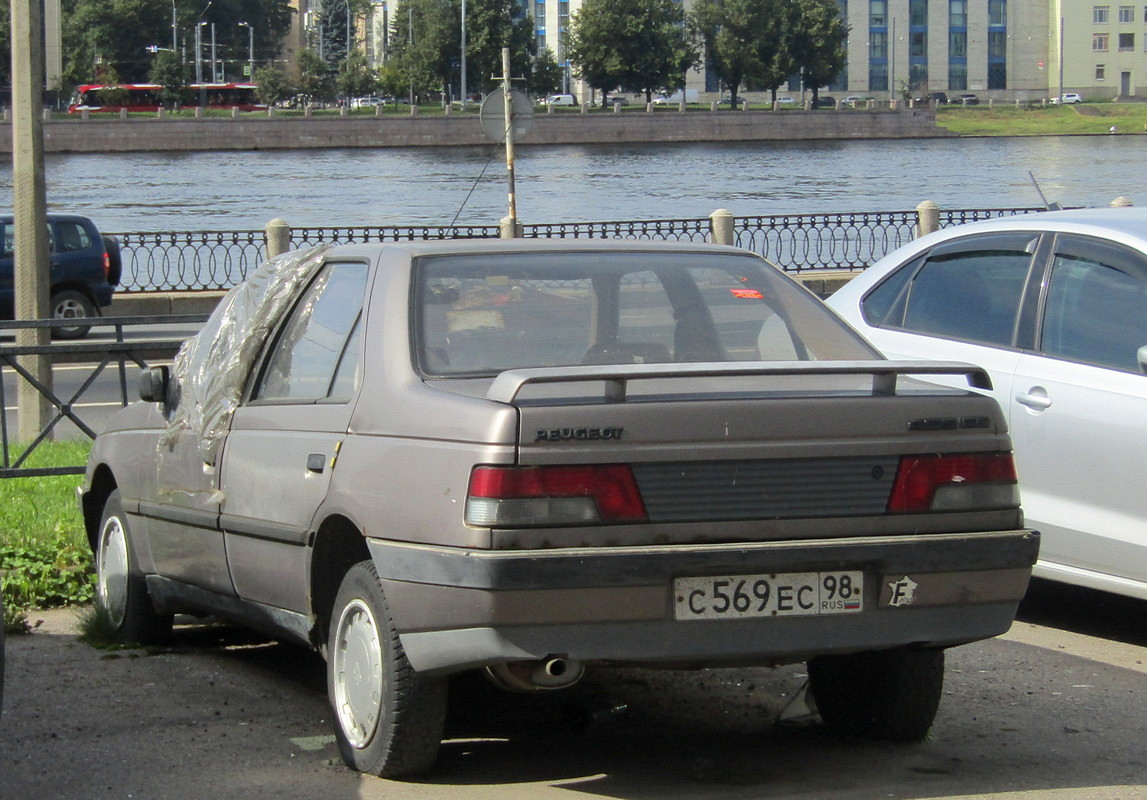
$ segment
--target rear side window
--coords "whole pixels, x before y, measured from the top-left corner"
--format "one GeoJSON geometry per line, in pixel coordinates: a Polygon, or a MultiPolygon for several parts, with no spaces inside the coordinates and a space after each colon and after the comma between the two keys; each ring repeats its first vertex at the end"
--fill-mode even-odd
{"type": "Polygon", "coordinates": [[[1147,284],[1138,276],[1093,258],[1058,254],[1054,261],[1048,287],[1041,347],[1045,354],[1131,372],[1140,372],[1137,350],[1147,344],[1147,284]]]}
{"type": "Polygon", "coordinates": [[[416,356],[423,372],[433,376],[488,375],[514,368],[609,364],[874,358],[874,352],[820,303],[758,258],[670,253],[595,253],[579,252],[427,257],[419,261],[415,286],[416,356]]]}
{"type": "Polygon", "coordinates": [[[58,239],[55,244],[56,252],[72,252],[84,250],[91,246],[92,242],[86,230],[78,223],[67,221],[60,221],[56,226],[58,233],[58,239]]]}
{"type": "Polygon", "coordinates": [[[323,400],[348,400],[353,393],[359,360],[361,316],[368,268],[363,263],[334,263],[326,266],[308,289],[279,334],[270,352],[254,396],[255,400],[301,402],[323,400]]]}
{"type": "Polygon", "coordinates": [[[898,271],[867,296],[863,302],[865,315],[873,324],[913,332],[999,346],[1012,346],[1017,316],[1032,262],[1032,255],[1028,248],[1018,249],[974,248],[965,243],[955,252],[938,250],[898,271]]]}

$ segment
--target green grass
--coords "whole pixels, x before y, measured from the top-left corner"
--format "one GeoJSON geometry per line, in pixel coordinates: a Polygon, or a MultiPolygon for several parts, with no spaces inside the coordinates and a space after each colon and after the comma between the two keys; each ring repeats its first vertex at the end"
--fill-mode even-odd
{"type": "MultiPolygon", "coordinates": [[[[83,479],[80,475],[0,479],[0,587],[4,600],[4,627],[9,632],[27,630],[27,610],[91,602],[94,586],[91,554],[76,501],[75,489],[83,479]]],[[[84,463],[90,448],[90,441],[41,443],[24,467],[69,466],[84,463]]]]}
{"type": "Polygon", "coordinates": [[[1116,126],[1119,134],[1144,133],[1147,129],[1147,104],[1086,103],[1081,105],[1017,107],[1013,105],[998,104],[990,107],[986,105],[962,108],[942,107],[937,110],[937,124],[963,136],[1011,136],[1107,134],[1112,125],[1116,126]]]}

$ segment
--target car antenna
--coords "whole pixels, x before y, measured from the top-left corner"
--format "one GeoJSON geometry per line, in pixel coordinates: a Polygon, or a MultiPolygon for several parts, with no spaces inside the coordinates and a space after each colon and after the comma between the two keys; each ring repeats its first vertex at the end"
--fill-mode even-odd
{"type": "Polygon", "coordinates": [[[1056,202],[1049,202],[1044,194],[1032,172],[1029,169],[1029,177],[1032,183],[1040,197],[1046,209],[1050,211],[1062,210],[1062,206],[1056,202]]]}

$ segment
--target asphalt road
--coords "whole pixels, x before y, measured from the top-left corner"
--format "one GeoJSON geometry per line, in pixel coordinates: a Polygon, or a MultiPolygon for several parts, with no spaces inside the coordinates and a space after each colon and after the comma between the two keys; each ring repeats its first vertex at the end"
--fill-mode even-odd
{"type": "Polygon", "coordinates": [[[837,740],[815,726],[778,726],[777,714],[804,682],[802,666],[680,674],[637,670],[595,670],[571,692],[536,696],[506,695],[466,676],[454,685],[448,734],[437,769],[426,779],[402,783],[359,776],[341,766],[331,735],[322,661],[312,653],[221,627],[181,626],[172,646],[158,651],[97,652],[73,636],[74,611],[33,615],[46,623],[32,635],[9,638],[5,706],[0,723],[0,796],[5,800],[267,798],[381,799],[496,798],[507,800],[578,796],[644,800],[648,798],[734,800],[753,798],[1147,798],[1147,605],[1089,592],[1061,591],[1038,584],[1009,635],[949,651],[945,697],[929,741],[912,747],[837,740]]]}

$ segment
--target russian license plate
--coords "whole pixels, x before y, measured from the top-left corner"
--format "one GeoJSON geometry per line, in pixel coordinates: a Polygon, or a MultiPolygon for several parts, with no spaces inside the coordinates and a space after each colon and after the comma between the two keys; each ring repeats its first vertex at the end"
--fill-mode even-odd
{"type": "Polygon", "coordinates": [[[863,571],[838,571],[680,578],[674,580],[675,620],[700,620],[858,613],[863,610],[863,571]]]}

